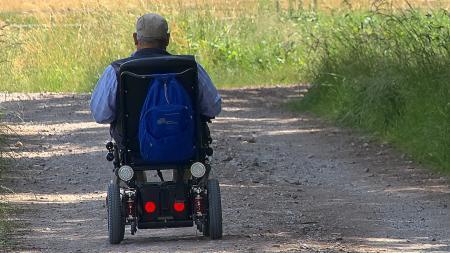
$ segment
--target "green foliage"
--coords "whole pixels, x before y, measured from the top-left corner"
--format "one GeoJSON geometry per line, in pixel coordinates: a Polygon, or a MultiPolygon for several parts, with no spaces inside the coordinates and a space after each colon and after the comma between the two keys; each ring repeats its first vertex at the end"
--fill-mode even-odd
{"type": "Polygon", "coordinates": [[[11,246],[10,234],[12,230],[12,223],[9,221],[7,219],[13,211],[11,206],[6,203],[0,203],[0,248],[4,249],[10,246],[11,246]]]}
{"type": "Polygon", "coordinates": [[[301,108],[311,110],[347,125],[360,127],[392,141],[413,154],[420,160],[430,162],[436,166],[450,170],[450,17],[447,11],[442,10],[425,13],[415,10],[411,10],[393,14],[368,13],[357,15],[351,13],[335,19],[327,26],[322,26],[321,34],[327,34],[320,38],[320,65],[314,79],[315,84],[303,101],[297,103],[301,108]]]}
{"type": "MultiPolygon", "coordinates": [[[[130,55],[134,49],[131,35],[134,30],[135,19],[142,13],[141,9],[114,10],[95,8],[80,11],[30,14],[16,13],[0,13],[0,19],[8,24],[8,39],[14,46],[8,52],[8,63],[0,68],[2,79],[0,90],[7,91],[90,91],[101,73],[111,61],[130,55]]],[[[302,40],[303,34],[307,34],[308,20],[292,19],[286,11],[277,10],[272,2],[262,0],[256,10],[248,11],[218,13],[210,6],[199,6],[177,10],[168,9],[155,5],[149,11],[161,13],[167,17],[171,26],[172,39],[169,51],[179,54],[194,54],[205,67],[219,87],[229,87],[256,84],[293,83],[306,79],[308,55],[302,40]]]]}
{"type": "MultiPolygon", "coordinates": [[[[124,13],[108,13],[98,10],[94,12],[86,11],[50,16],[48,21],[45,17],[36,16],[32,23],[14,24],[7,18],[6,23],[11,23],[8,28],[8,39],[13,46],[8,51],[8,62],[0,67],[0,71],[2,78],[2,84],[0,90],[13,91],[89,91],[103,69],[110,61],[124,56],[126,51],[131,51],[132,42],[126,35],[131,36],[133,19],[124,13]]],[[[17,18],[23,14],[16,14],[13,20],[31,20],[28,18],[17,18]]]]}

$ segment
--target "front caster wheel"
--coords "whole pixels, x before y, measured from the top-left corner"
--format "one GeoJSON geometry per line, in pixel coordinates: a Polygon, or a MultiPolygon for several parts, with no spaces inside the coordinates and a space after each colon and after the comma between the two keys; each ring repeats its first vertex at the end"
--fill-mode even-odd
{"type": "Polygon", "coordinates": [[[125,221],[121,211],[121,205],[120,190],[118,184],[110,183],[108,187],[107,199],[108,217],[108,226],[109,240],[111,244],[118,244],[124,239],[125,225],[125,221]]]}
{"type": "Polygon", "coordinates": [[[222,218],[221,197],[219,183],[217,179],[209,179],[207,184],[208,206],[208,213],[207,220],[205,226],[203,230],[203,234],[210,237],[213,241],[214,240],[222,238],[223,231],[222,228],[222,218]]]}

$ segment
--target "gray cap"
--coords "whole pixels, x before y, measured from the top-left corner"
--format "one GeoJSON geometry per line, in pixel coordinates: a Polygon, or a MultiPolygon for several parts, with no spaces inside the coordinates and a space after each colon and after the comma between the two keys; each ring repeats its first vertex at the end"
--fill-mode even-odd
{"type": "Polygon", "coordinates": [[[168,25],[167,21],[161,16],[157,14],[152,13],[148,13],[138,18],[136,23],[136,27],[137,39],[141,41],[163,40],[164,41],[168,40],[168,36],[169,32],[168,25]]]}

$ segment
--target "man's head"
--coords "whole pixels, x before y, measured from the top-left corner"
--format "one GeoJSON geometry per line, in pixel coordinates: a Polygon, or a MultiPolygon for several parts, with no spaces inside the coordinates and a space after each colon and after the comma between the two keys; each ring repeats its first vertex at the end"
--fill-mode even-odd
{"type": "Polygon", "coordinates": [[[157,14],[151,13],[139,17],[136,23],[136,31],[133,35],[134,41],[137,49],[146,48],[155,48],[166,49],[169,43],[170,35],[167,22],[163,17],[157,14]]]}

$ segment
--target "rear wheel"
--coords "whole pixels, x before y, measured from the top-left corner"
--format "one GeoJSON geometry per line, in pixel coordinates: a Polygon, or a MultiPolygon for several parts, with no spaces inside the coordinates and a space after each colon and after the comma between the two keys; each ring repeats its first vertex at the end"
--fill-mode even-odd
{"type": "Polygon", "coordinates": [[[124,239],[125,225],[125,221],[121,211],[122,206],[121,202],[119,185],[114,183],[110,183],[108,187],[107,199],[108,207],[108,226],[109,240],[111,244],[118,244],[124,239]]]}
{"type": "Polygon", "coordinates": [[[205,236],[209,237],[210,233],[209,235],[209,227],[208,222],[206,222],[199,225],[202,227],[198,227],[199,231],[200,231],[204,234],[202,235],[205,236]]]}
{"type": "Polygon", "coordinates": [[[204,228],[203,233],[204,235],[209,236],[213,240],[222,238],[223,231],[222,228],[222,218],[221,197],[219,183],[217,179],[209,179],[207,184],[208,204],[208,214],[207,221],[204,228]]]}

